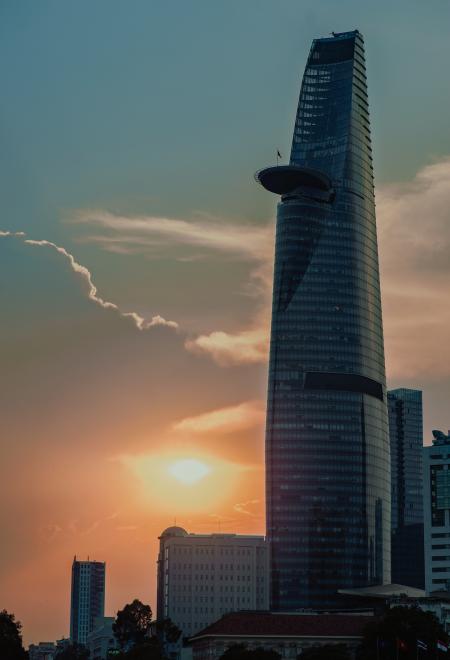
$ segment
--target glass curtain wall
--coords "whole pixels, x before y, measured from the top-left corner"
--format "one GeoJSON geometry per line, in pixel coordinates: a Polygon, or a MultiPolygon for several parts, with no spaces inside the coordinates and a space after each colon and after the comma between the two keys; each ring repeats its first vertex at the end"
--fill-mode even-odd
{"type": "Polygon", "coordinates": [[[266,434],[266,476],[267,532],[271,550],[272,608],[278,610],[333,607],[341,604],[337,590],[390,582],[390,467],[383,342],[369,116],[363,38],[357,31],[313,41],[301,87],[290,161],[290,171],[317,170],[330,178],[334,196],[326,200],[315,198],[301,187],[284,193],[278,206],[266,434]]]}

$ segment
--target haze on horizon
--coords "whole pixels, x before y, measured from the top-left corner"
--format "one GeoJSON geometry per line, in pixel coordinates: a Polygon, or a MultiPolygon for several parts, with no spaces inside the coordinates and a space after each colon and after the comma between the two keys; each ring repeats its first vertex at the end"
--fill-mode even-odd
{"type": "Polygon", "coordinates": [[[192,532],[264,533],[263,448],[275,201],[252,180],[254,171],[275,161],[276,149],[288,158],[301,77],[312,38],[358,27],[365,36],[373,144],[388,386],[423,388],[426,442],[433,427],[447,430],[450,387],[449,309],[450,197],[450,91],[447,81],[449,4],[438,0],[427,6],[417,0],[368,2],[313,0],[247,0],[133,3],[132,8],[116,0],[68,2],[22,0],[1,5],[2,130],[0,256],[2,323],[0,327],[2,373],[0,407],[2,454],[0,483],[3,507],[0,564],[0,604],[23,621],[26,644],[68,636],[70,566],[74,555],[106,561],[107,615],[136,597],[156,608],[155,590],[157,535],[174,521],[192,532]]]}

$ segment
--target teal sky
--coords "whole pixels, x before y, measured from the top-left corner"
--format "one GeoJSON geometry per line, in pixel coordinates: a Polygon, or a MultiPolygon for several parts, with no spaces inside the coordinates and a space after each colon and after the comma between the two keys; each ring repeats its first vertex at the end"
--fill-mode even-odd
{"type": "MultiPolygon", "coordinates": [[[[447,109],[450,105],[448,78],[450,6],[445,0],[424,3],[418,0],[363,2],[353,1],[259,0],[160,0],[123,2],[118,0],[31,1],[3,2],[0,9],[0,63],[2,80],[0,190],[5,228],[30,231],[36,238],[48,238],[72,247],[80,232],[62,222],[68,211],[80,208],[105,207],[115,211],[188,218],[202,211],[233,221],[266,222],[273,214],[273,200],[254,186],[253,171],[273,161],[276,147],[288,158],[301,74],[312,37],[357,27],[365,34],[373,133],[376,177],[378,182],[406,180],[429,161],[450,152],[447,109]]],[[[123,277],[124,263],[79,244],[76,252],[96,272],[102,288],[127,303],[125,288],[133,288],[138,305],[145,305],[140,279],[143,263],[127,264],[129,282],[123,277]]],[[[170,284],[178,274],[159,263],[152,266],[170,284]]],[[[216,284],[220,289],[221,273],[217,273],[216,284]]]]}
{"type": "Polygon", "coordinates": [[[448,429],[450,386],[450,304],[450,128],[449,41],[450,3],[445,0],[138,0],[4,0],[0,5],[0,308],[3,314],[0,329],[0,438],[5,458],[0,466],[0,496],[13,502],[2,529],[5,541],[0,549],[0,606],[12,610],[24,622],[27,642],[67,635],[70,559],[77,553],[108,561],[107,614],[135,597],[154,603],[154,565],[157,535],[174,517],[191,531],[209,531],[220,518],[223,531],[263,533],[263,436],[275,199],[255,184],[253,172],[274,162],[277,148],[288,159],[301,78],[312,38],[357,28],[365,36],[375,173],[388,385],[424,389],[426,442],[432,428],[448,429]],[[141,478],[155,457],[199,457],[237,480],[217,503],[205,495],[191,516],[181,500],[169,512],[154,490],[153,477],[141,478]],[[26,243],[27,238],[51,243],[26,243]]]}

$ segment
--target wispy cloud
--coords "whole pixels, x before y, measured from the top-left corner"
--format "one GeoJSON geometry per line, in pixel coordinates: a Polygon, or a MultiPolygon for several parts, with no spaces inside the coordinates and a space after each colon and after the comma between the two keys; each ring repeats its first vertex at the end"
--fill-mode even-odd
{"type": "Polygon", "coordinates": [[[138,526],[134,525],[124,525],[120,526],[117,526],[115,529],[122,532],[134,531],[138,529],[138,526]]]}
{"type": "Polygon", "coordinates": [[[450,307],[448,303],[450,284],[450,157],[422,168],[411,182],[381,186],[377,198],[377,210],[379,233],[387,371],[391,377],[436,379],[450,374],[450,343],[448,339],[448,329],[450,325],[450,307]]]}
{"type": "Polygon", "coordinates": [[[187,350],[197,354],[206,354],[213,358],[216,363],[221,366],[226,367],[234,366],[242,364],[253,364],[267,361],[268,351],[268,329],[267,325],[265,327],[248,330],[244,330],[236,333],[232,333],[221,331],[215,331],[207,335],[202,335],[193,339],[187,340],[185,344],[187,350]]]}
{"type": "MultiPolygon", "coordinates": [[[[419,378],[436,379],[450,374],[450,343],[447,338],[450,324],[450,307],[448,303],[448,293],[450,286],[450,223],[449,219],[450,197],[450,157],[420,169],[413,181],[380,186],[377,195],[377,213],[387,371],[390,378],[419,378]]],[[[187,350],[211,356],[219,365],[226,367],[267,361],[268,352],[269,306],[271,279],[267,261],[261,260],[260,295],[262,305],[249,328],[234,332],[215,331],[190,340],[186,344],[187,350]]]]}
{"type": "Polygon", "coordinates": [[[135,325],[140,330],[146,330],[152,327],[159,326],[165,326],[173,328],[178,328],[178,323],[174,321],[169,321],[158,315],[153,316],[150,320],[147,320],[136,312],[122,312],[116,304],[105,300],[98,294],[98,290],[93,282],[91,273],[88,268],[77,262],[73,255],[64,248],[48,240],[37,240],[24,238],[26,234],[23,232],[13,232],[0,230],[0,237],[19,237],[27,245],[31,246],[49,248],[61,255],[67,260],[73,272],[82,279],[86,286],[89,299],[103,308],[116,311],[120,316],[131,319],[135,325]]]}
{"type": "Polygon", "coordinates": [[[216,218],[188,222],[184,220],[150,216],[123,216],[103,210],[81,210],[73,214],[70,219],[73,222],[101,228],[107,233],[100,235],[85,236],[83,240],[97,243],[106,249],[119,249],[125,251],[129,250],[134,253],[156,245],[169,244],[173,247],[178,244],[220,252],[249,260],[262,261],[270,254],[272,233],[271,227],[226,222],[216,218]]]}
{"type": "Polygon", "coordinates": [[[15,232],[0,230],[0,237],[9,237],[7,236],[14,237],[21,237],[25,236],[25,233],[21,231],[17,232],[15,232]]]}
{"type": "Polygon", "coordinates": [[[265,408],[263,402],[259,401],[249,401],[237,405],[221,408],[192,417],[185,418],[173,425],[174,430],[186,432],[204,433],[213,432],[229,433],[247,429],[262,424],[265,417],[265,408]]]}
{"type": "Polygon", "coordinates": [[[219,365],[225,367],[266,362],[268,352],[268,322],[272,278],[273,248],[273,223],[263,226],[233,223],[215,218],[206,218],[190,221],[149,216],[123,216],[103,210],[82,210],[72,214],[71,221],[104,230],[103,234],[86,235],[82,240],[99,244],[103,249],[130,255],[145,251],[157,256],[167,255],[167,248],[195,248],[195,253],[177,253],[176,259],[186,261],[199,260],[206,255],[222,253],[228,259],[239,259],[249,262],[249,279],[243,286],[242,293],[249,295],[258,301],[256,316],[251,328],[247,328],[234,332],[219,330],[186,340],[185,346],[187,350],[198,355],[208,355],[219,365]]]}
{"type": "Polygon", "coordinates": [[[39,534],[45,542],[50,543],[54,541],[57,537],[63,530],[57,523],[49,523],[39,528],[39,534]]]}
{"type": "Polygon", "coordinates": [[[260,504],[260,499],[252,499],[240,503],[236,503],[233,508],[237,512],[246,515],[250,517],[260,517],[260,512],[254,510],[256,506],[260,504]]]}

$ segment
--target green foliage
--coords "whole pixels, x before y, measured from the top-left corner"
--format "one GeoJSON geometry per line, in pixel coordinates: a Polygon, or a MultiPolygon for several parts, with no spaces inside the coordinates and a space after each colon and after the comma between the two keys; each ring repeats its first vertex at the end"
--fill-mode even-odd
{"type": "Polygon", "coordinates": [[[221,660],[280,660],[281,656],[275,651],[271,649],[258,648],[256,649],[248,649],[245,644],[236,644],[231,646],[225,651],[221,657],[221,660]]]}
{"type": "Polygon", "coordinates": [[[436,651],[436,644],[437,640],[447,643],[448,637],[443,627],[432,613],[423,611],[418,608],[396,607],[387,611],[382,619],[376,620],[366,626],[364,637],[359,654],[359,660],[398,660],[416,660],[417,656],[421,660],[443,660],[447,654],[441,654],[436,651]],[[428,652],[421,651],[417,652],[417,638],[428,646],[428,652]],[[397,640],[401,640],[405,645],[405,649],[397,649],[398,644],[397,640]]]}
{"type": "Polygon", "coordinates": [[[182,631],[174,624],[170,618],[166,618],[166,619],[156,622],[156,629],[157,635],[163,643],[175,644],[179,639],[182,633],[182,631]]]}
{"type": "Polygon", "coordinates": [[[88,660],[90,655],[89,650],[83,645],[76,642],[68,645],[62,650],[57,653],[55,660],[88,660]]]}
{"type": "Polygon", "coordinates": [[[351,656],[347,647],[345,644],[326,644],[324,645],[317,645],[304,650],[298,657],[304,660],[351,660],[351,656]]]}
{"type": "Polygon", "coordinates": [[[9,614],[6,610],[0,611],[0,658],[3,660],[24,660],[29,656],[23,647],[21,634],[22,626],[20,622],[15,620],[14,614],[9,614]]]}
{"type": "Polygon", "coordinates": [[[152,619],[152,611],[149,605],[145,605],[136,598],[131,604],[127,604],[123,609],[117,612],[117,616],[113,626],[113,633],[121,648],[130,647],[140,645],[146,642],[148,633],[152,619]]]}
{"type": "Polygon", "coordinates": [[[143,642],[131,648],[130,650],[123,654],[123,660],[164,660],[160,645],[157,640],[153,638],[145,642],[143,642]]]}

